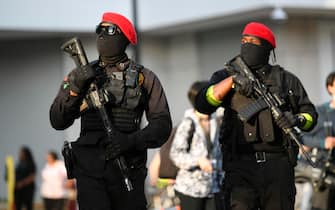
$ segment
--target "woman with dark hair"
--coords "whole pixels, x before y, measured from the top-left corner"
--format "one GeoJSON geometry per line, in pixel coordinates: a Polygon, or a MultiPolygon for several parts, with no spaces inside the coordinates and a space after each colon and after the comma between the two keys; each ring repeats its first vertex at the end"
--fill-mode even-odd
{"type": "Polygon", "coordinates": [[[15,202],[16,210],[21,210],[25,206],[27,210],[32,210],[33,208],[33,201],[35,189],[35,183],[36,167],[32,153],[30,149],[26,146],[22,146],[19,153],[19,160],[16,166],[15,171],[15,202]]]}

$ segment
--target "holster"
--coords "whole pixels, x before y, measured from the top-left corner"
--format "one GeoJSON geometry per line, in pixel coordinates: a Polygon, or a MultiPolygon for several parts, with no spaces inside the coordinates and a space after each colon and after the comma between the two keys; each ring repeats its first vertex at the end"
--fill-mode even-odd
{"type": "Polygon", "coordinates": [[[71,143],[65,140],[62,149],[62,154],[64,158],[65,165],[67,173],[67,178],[69,179],[73,179],[74,177],[73,171],[74,165],[73,153],[71,143]]]}

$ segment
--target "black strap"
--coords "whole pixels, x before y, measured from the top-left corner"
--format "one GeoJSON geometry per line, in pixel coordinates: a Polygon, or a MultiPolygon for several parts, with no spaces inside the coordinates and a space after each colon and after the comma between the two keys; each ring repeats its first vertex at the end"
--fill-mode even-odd
{"type": "Polygon", "coordinates": [[[187,143],[188,143],[187,152],[189,152],[191,148],[191,145],[195,130],[195,125],[193,119],[189,117],[185,118],[191,121],[191,126],[189,132],[188,130],[188,134],[187,143]]]}

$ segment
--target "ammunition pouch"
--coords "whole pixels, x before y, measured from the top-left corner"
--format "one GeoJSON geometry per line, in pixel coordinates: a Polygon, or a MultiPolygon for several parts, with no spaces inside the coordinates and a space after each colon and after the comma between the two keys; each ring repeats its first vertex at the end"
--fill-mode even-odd
{"type": "Polygon", "coordinates": [[[255,101],[252,101],[254,102],[248,104],[239,110],[238,111],[239,118],[244,122],[246,122],[253,116],[260,111],[268,107],[266,103],[263,98],[260,98],[255,101]]]}
{"type": "Polygon", "coordinates": [[[122,74],[124,73],[122,72],[115,72],[115,74],[121,74],[121,76],[120,80],[118,76],[115,76],[115,78],[109,78],[105,84],[103,85],[104,91],[105,89],[108,95],[109,101],[110,102],[117,105],[122,103],[124,95],[125,89],[125,87],[122,74]]]}
{"type": "Polygon", "coordinates": [[[70,142],[66,141],[65,140],[62,149],[62,154],[64,158],[65,165],[67,173],[67,178],[69,179],[73,179],[74,177],[73,168],[74,170],[74,163],[72,147],[70,142]]]}
{"type": "Polygon", "coordinates": [[[123,107],[128,109],[132,109],[136,108],[139,103],[140,99],[142,95],[142,91],[141,87],[139,83],[139,74],[144,67],[131,61],[126,70],[122,71],[110,72],[107,74],[107,78],[104,84],[103,83],[103,88],[107,94],[109,99],[108,101],[115,105],[123,107]]]}
{"type": "MultiPolygon", "coordinates": [[[[99,88],[98,92],[103,104],[109,103],[118,106],[129,109],[134,109],[139,105],[143,90],[139,81],[140,79],[140,74],[143,68],[143,66],[136,63],[132,61],[129,61],[126,68],[124,71],[106,71],[106,74],[100,73],[97,78],[97,84],[99,88]]],[[[85,110],[95,108],[94,104],[89,96],[90,92],[88,92],[85,97],[83,103],[81,110],[85,110]]],[[[97,61],[92,64],[94,66],[97,72],[103,71],[100,66],[97,66],[97,61]]]]}

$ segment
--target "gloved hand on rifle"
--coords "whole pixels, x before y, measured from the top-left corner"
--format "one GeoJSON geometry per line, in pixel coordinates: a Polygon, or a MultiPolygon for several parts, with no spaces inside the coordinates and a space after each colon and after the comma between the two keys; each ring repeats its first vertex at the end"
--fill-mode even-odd
{"type": "Polygon", "coordinates": [[[104,140],[104,142],[106,145],[106,158],[109,159],[114,159],[118,157],[122,154],[131,149],[135,147],[135,140],[131,138],[126,134],[117,131],[113,131],[110,141],[107,136],[104,140]]]}
{"type": "Polygon", "coordinates": [[[253,91],[253,82],[251,81],[246,77],[240,74],[236,74],[232,76],[234,77],[233,78],[234,88],[235,89],[242,95],[249,97],[252,95],[253,91]]]}
{"type": "Polygon", "coordinates": [[[95,72],[93,68],[89,65],[86,65],[82,67],[78,67],[71,71],[68,77],[69,84],[70,86],[70,90],[78,94],[85,94],[89,87],[90,83],[94,80],[95,76],[95,72]]]}
{"type": "Polygon", "coordinates": [[[276,123],[280,128],[285,129],[291,128],[295,126],[299,126],[301,122],[300,115],[296,115],[292,114],[292,112],[285,111],[276,119],[276,123]]]}

